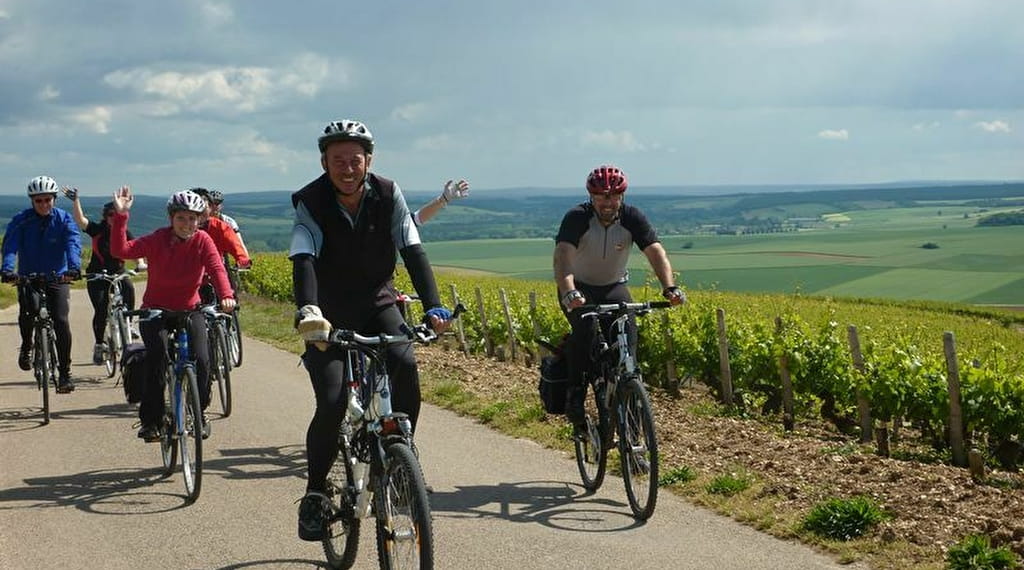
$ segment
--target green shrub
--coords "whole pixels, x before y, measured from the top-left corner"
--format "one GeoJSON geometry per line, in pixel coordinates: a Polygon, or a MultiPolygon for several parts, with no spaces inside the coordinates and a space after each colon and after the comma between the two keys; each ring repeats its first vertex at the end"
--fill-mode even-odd
{"type": "Polygon", "coordinates": [[[868,529],[880,522],[890,517],[870,499],[866,497],[855,497],[848,499],[833,498],[815,506],[802,523],[804,529],[820,536],[831,539],[845,541],[861,536],[866,533],[868,529]]]}
{"type": "Polygon", "coordinates": [[[683,466],[674,468],[663,474],[659,479],[659,486],[666,486],[681,483],[686,483],[694,480],[697,476],[696,472],[688,466],[683,466]]]}
{"type": "Polygon", "coordinates": [[[750,478],[746,474],[738,473],[727,473],[715,477],[706,487],[707,493],[729,496],[734,495],[749,488],[751,484],[750,478]]]}
{"type": "Polygon", "coordinates": [[[996,548],[992,547],[988,536],[975,534],[965,537],[948,551],[946,559],[948,563],[947,567],[952,570],[986,570],[1011,569],[1020,567],[1013,553],[1004,547],[996,548]]]}

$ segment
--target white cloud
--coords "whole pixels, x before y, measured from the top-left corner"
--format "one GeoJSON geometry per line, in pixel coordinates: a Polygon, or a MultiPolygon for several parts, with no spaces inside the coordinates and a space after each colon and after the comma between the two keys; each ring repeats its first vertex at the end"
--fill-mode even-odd
{"type": "Polygon", "coordinates": [[[393,109],[390,115],[390,119],[406,122],[414,122],[425,115],[429,107],[426,103],[420,102],[403,105],[393,109]]]}
{"type": "Polygon", "coordinates": [[[10,18],[10,17],[9,13],[5,10],[1,8],[0,9],[0,20],[5,20],[10,18]]]}
{"type": "Polygon", "coordinates": [[[580,141],[582,146],[606,149],[610,150],[632,152],[636,152],[645,150],[645,146],[635,138],[632,132],[628,131],[619,131],[605,130],[603,131],[587,131],[582,134],[580,141]]]}
{"type": "Polygon", "coordinates": [[[75,122],[82,125],[99,134],[107,134],[109,131],[109,124],[113,115],[108,107],[98,106],[90,109],[74,112],[70,115],[70,119],[75,122]]]}
{"type": "Polygon", "coordinates": [[[818,132],[816,137],[828,140],[849,140],[849,132],[845,129],[841,129],[835,130],[827,129],[818,132]]]}
{"type": "Polygon", "coordinates": [[[941,123],[937,121],[933,121],[929,122],[925,122],[914,124],[912,127],[913,130],[918,131],[922,131],[927,130],[934,129],[939,127],[941,123]]]}
{"type": "Polygon", "coordinates": [[[298,57],[293,63],[282,70],[259,67],[238,67],[216,68],[198,72],[166,71],[156,71],[146,68],[113,71],[103,78],[106,83],[116,88],[133,90],[144,96],[154,97],[159,101],[172,104],[161,108],[165,113],[174,110],[176,105],[179,112],[183,110],[213,111],[228,114],[253,111],[271,105],[278,94],[298,94],[304,97],[314,96],[329,73],[326,60],[307,54],[298,57]]]}
{"type": "Polygon", "coordinates": [[[1008,122],[1001,120],[994,120],[992,121],[981,121],[974,123],[975,127],[987,132],[994,133],[1011,133],[1011,128],[1008,122]]]}
{"type": "Polygon", "coordinates": [[[49,84],[40,89],[37,95],[38,99],[44,101],[52,101],[60,97],[60,91],[51,85],[49,84]]]}
{"type": "Polygon", "coordinates": [[[200,4],[200,12],[206,24],[212,27],[221,27],[234,21],[234,12],[231,6],[225,3],[211,2],[204,2],[200,4]]]}
{"type": "Polygon", "coordinates": [[[468,144],[465,142],[449,134],[437,134],[416,139],[412,145],[413,151],[426,152],[459,152],[468,150],[468,144]]]}

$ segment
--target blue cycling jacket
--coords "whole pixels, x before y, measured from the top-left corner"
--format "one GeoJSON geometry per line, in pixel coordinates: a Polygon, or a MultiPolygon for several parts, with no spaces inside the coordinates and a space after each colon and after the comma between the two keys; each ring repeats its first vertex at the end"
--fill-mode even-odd
{"type": "Polygon", "coordinates": [[[79,229],[70,213],[59,208],[53,208],[51,214],[45,217],[39,216],[33,208],[28,208],[14,216],[6,228],[2,246],[2,262],[0,272],[13,272],[16,258],[18,262],[17,273],[23,275],[34,273],[55,273],[59,275],[68,272],[81,272],[81,243],[79,229]]]}

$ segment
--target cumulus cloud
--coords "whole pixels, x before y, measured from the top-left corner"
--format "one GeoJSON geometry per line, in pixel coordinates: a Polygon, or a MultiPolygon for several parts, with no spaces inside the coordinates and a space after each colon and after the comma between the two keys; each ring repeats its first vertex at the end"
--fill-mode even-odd
{"type": "Polygon", "coordinates": [[[425,103],[420,102],[403,105],[393,109],[390,115],[391,119],[407,122],[414,122],[426,114],[429,106],[425,103]]]}
{"type": "Polygon", "coordinates": [[[619,131],[606,130],[602,131],[588,131],[583,133],[580,142],[585,147],[599,148],[618,151],[636,152],[645,150],[645,146],[637,140],[633,133],[629,131],[619,131]]]}
{"type": "Polygon", "coordinates": [[[912,127],[913,130],[918,131],[922,131],[937,128],[940,126],[940,122],[936,121],[932,121],[930,122],[925,122],[914,124],[912,127]]]}
{"type": "Polygon", "coordinates": [[[322,58],[305,54],[296,59],[292,64],[281,70],[261,67],[237,67],[213,68],[202,71],[159,71],[147,68],[139,68],[113,71],[103,78],[106,83],[114,88],[132,90],[143,96],[167,103],[163,111],[190,109],[234,114],[238,112],[250,112],[270,105],[278,94],[298,94],[305,97],[310,97],[316,94],[321,83],[328,74],[328,63],[322,58]]]}
{"type": "Polygon", "coordinates": [[[994,120],[992,121],[981,121],[974,123],[974,126],[986,132],[993,133],[1011,133],[1011,128],[1008,122],[1001,120],[994,120]]]}
{"type": "Polygon", "coordinates": [[[60,96],[60,91],[51,85],[48,84],[38,91],[37,95],[38,99],[44,101],[52,101],[56,99],[60,96]]]}
{"type": "Polygon", "coordinates": [[[80,124],[93,131],[99,134],[107,134],[109,131],[109,124],[112,118],[112,113],[109,108],[102,106],[97,106],[92,108],[74,112],[71,113],[69,118],[74,122],[80,124]]]}
{"type": "Polygon", "coordinates": [[[828,140],[849,140],[849,132],[845,129],[831,130],[833,129],[826,129],[818,132],[816,137],[828,140]]]}

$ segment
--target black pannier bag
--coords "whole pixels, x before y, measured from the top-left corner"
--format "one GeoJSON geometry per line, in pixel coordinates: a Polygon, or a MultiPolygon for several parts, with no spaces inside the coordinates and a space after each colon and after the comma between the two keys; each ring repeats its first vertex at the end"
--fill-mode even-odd
{"type": "Polygon", "coordinates": [[[120,363],[121,371],[121,379],[126,400],[130,403],[139,403],[142,398],[144,383],[144,360],[146,353],[145,345],[141,342],[129,343],[124,349],[120,363]]]}
{"type": "Polygon", "coordinates": [[[553,355],[542,357],[540,367],[540,377],[538,388],[541,401],[546,412],[550,414],[565,414],[568,384],[568,369],[564,349],[569,335],[565,336],[557,347],[548,346],[553,355]]]}

